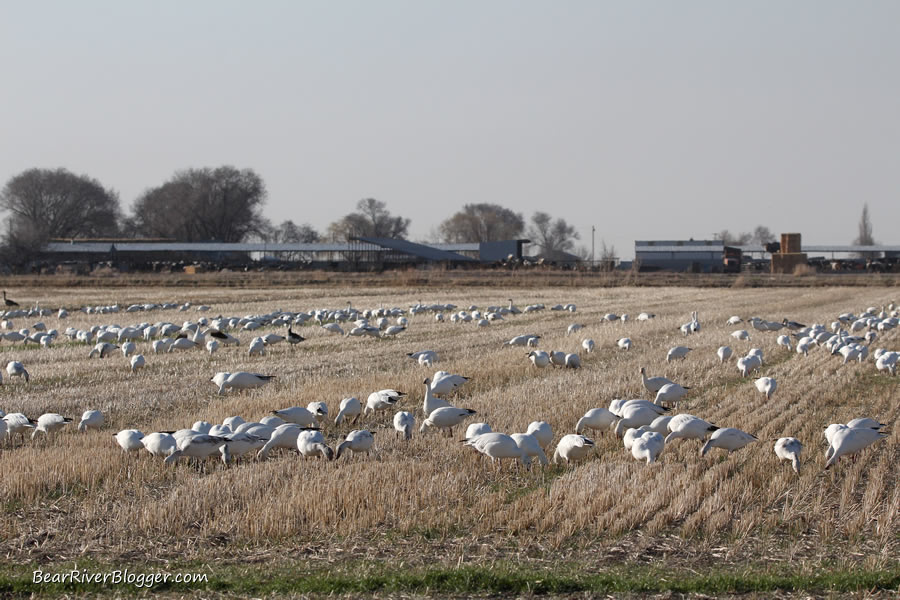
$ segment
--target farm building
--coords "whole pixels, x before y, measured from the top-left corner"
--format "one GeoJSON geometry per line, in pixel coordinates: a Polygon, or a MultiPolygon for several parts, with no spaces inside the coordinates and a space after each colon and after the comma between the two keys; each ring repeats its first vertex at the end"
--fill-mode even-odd
{"type": "Polygon", "coordinates": [[[721,240],[670,240],[668,241],[635,241],[635,260],[641,271],[666,270],[688,272],[703,272],[740,271],[740,250],[736,248],[726,247],[721,240]]]}

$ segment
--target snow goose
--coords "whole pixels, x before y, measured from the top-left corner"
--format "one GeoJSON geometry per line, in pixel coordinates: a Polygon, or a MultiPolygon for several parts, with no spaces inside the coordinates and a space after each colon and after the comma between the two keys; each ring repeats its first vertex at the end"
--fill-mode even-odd
{"type": "Polygon", "coordinates": [[[538,350],[534,350],[529,352],[527,356],[531,361],[534,366],[538,368],[544,368],[550,365],[550,356],[547,352],[538,350]]]}
{"type": "Polygon", "coordinates": [[[269,438],[248,432],[242,432],[240,433],[230,433],[223,436],[213,436],[216,437],[222,437],[227,440],[224,448],[223,459],[227,465],[234,458],[238,458],[254,450],[260,450],[268,440],[269,438]]]}
{"type": "Polygon", "coordinates": [[[674,383],[674,382],[664,377],[659,376],[648,378],[646,375],[646,371],[644,367],[640,367],[640,371],[643,387],[653,394],[656,394],[664,385],[674,383]]]}
{"type": "Polygon", "coordinates": [[[467,428],[464,437],[465,440],[469,440],[486,433],[492,433],[493,431],[489,424],[485,423],[471,423],[467,428]]]}
{"type": "Polygon", "coordinates": [[[789,335],[779,335],[776,339],[776,345],[786,348],[789,352],[793,350],[792,344],[789,335]]]}
{"type": "Polygon", "coordinates": [[[515,346],[536,346],[540,336],[535,335],[531,334],[525,334],[516,336],[504,343],[504,345],[515,346]]]}
{"type": "Polygon", "coordinates": [[[452,405],[448,402],[434,395],[431,385],[431,378],[426,378],[423,383],[426,387],[423,404],[423,413],[426,418],[437,408],[446,407],[451,407],[452,405]]]}
{"type": "Polygon", "coordinates": [[[687,355],[692,349],[687,347],[681,346],[677,346],[670,349],[667,354],[666,359],[666,363],[670,362],[675,359],[685,359],[687,355]]]}
{"type": "Polygon", "coordinates": [[[415,425],[415,419],[411,413],[404,411],[400,411],[395,414],[393,420],[393,425],[398,434],[402,434],[407,441],[411,439],[413,430],[415,425]]]}
{"type": "Polygon", "coordinates": [[[132,356],[130,360],[130,368],[132,373],[136,372],[139,369],[144,367],[146,363],[144,356],[141,354],[137,354],[132,356]]]}
{"type": "Polygon", "coordinates": [[[850,428],[848,427],[837,431],[833,436],[831,442],[831,448],[832,452],[825,465],[826,470],[833,466],[841,456],[850,455],[857,453],[878,441],[887,437],[887,434],[882,433],[875,429],[865,428],[850,428]]]}
{"type": "Polygon", "coordinates": [[[736,330],[729,335],[734,338],[738,340],[747,341],[745,340],[750,340],[750,334],[745,330],[736,330]]]}
{"type": "Polygon", "coordinates": [[[172,352],[175,350],[190,350],[198,347],[200,345],[187,337],[182,337],[175,339],[172,343],[168,345],[168,352],[172,352]]]}
{"type": "Polygon", "coordinates": [[[305,457],[312,456],[320,456],[328,460],[334,460],[334,452],[327,444],[324,436],[321,431],[311,430],[301,430],[297,437],[297,448],[301,455],[305,457]]]}
{"type": "Polygon", "coordinates": [[[136,349],[136,344],[132,341],[128,341],[122,344],[121,348],[124,358],[128,358],[132,356],[136,349]]]}
{"type": "Polygon", "coordinates": [[[219,342],[214,339],[206,342],[206,348],[210,356],[211,356],[217,351],[220,346],[219,342]]]}
{"type": "Polygon", "coordinates": [[[152,455],[166,457],[177,449],[176,439],[171,434],[164,432],[155,432],[142,437],[139,441],[147,451],[152,455]]]}
{"type": "Polygon", "coordinates": [[[257,388],[266,384],[276,377],[275,375],[266,375],[244,372],[229,373],[227,372],[219,372],[210,380],[219,387],[218,394],[221,395],[228,389],[240,390],[257,388]]]}
{"type": "Polygon", "coordinates": [[[669,433],[668,425],[671,420],[674,416],[666,415],[661,415],[655,419],[648,427],[649,431],[654,431],[661,434],[665,436],[669,433]]]}
{"type": "Polygon", "coordinates": [[[457,389],[469,381],[470,378],[454,374],[444,371],[437,371],[432,378],[431,387],[432,393],[436,395],[446,395],[457,389]]]}
{"type": "Polygon", "coordinates": [[[392,389],[384,389],[370,394],[367,400],[366,406],[363,412],[364,415],[370,412],[375,413],[380,410],[389,408],[406,396],[406,393],[397,391],[392,389]]]}
{"type": "Polygon", "coordinates": [[[777,457],[782,460],[790,460],[794,471],[799,475],[800,460],[800,456],[803,446],[801,442],[796,438],[792,437],[783,437],[776,440],[774,447],[774,451],[777,457]]]}
{"type": "Polygon", "coordinates": [[[15,377],[23,377],[26,383],[30,382],[30,377],[28,371],[24,367],[22,363],[18,361],[9,361],[6,367],[6,371],[10,378],[15,377]]]}
{"type": "Polygon", "coordinates": [[[738,369],[743,377],[748,377],[752,371],[760,367],[760,363],[758,357],[752,356],[747,356],[739,358],[735,363],[738,369]]]}
{"type": "Polygon", "coordinates": [[[567,329],[566,336],[568,336],[584,328],[584,324],[578,323],[574,323],[569,325],[567,329]]]}
{"type": "Polygon", "coordinates": [[[660,405],[666,404],[677,405],[678,400],[688,393],[689,387],[684,387],[676,383],[663,385],[657,393],[654,402],[655,404],[660,405]]]}
{"type": "Polygon", "coordinates": [[[633,445],[635,440],[639,438],[644,433],[653,431],[647,426],[643,426],[636,428],[630,428],[623,434],[623,444],[626,451],[630,451],[633,445]]]}
{"type": "Polygon", "coordinates": [[[271,414],[261,418],[259,422],[262,425],[269,426],[275,428],[283,424],[287,423],[287,421],[275,415],[271,414]]]}
{"type": "Polygon", "coordinates": [[[192,426],[191,429],[200,433],[209,434],[212,427],[212,424],[207,421],[200,420],[195,422],[192,426]]]}
{"type": "Polygon", "coordinates": [[[647,464],[655,463],[664,448],[665,442],[661,434],[653,431],[647,431],[635,440],[631,448],[632,456],[637,460],[645,460],[647,464]]]}
{"type": "Polygon", "coordinates": [[[726,321],[726,325],[735,325],[744,321],[742,318],[738,316],[732,316],[726,321]]]}
{"type": "Polygon", "coordinates": [[[731,453],[757,440],[755,436],[735,428],[726,427],[714,431],[708,440],[701,449],[701,456],[703,456],[712,448],[722,448],[727,450],[731,453]]]}
{"type": "Polygon", "coordinates": [[[113,434],[116,441],[125,452],[139,450],[144,447],[141,441],[144,436],[144,434],[138,430],[132,429],[125,429],[127,430],[122,430],[115,434],[113,434]]]}
{"type": "Polygon", "coordinates": [[[593,339],[590,338],[582,340],[582,348],[588,353],[592,353],[594,349],[595,344],[593,339]]]}
{"type": "Polygon", "coordinates": [[[362,407],[360,401],[354,397],[349,397],[341,400],[339,407],[339,411],[335,418],[335,425],[339,425],[343,419],[352,417],[354,425],[362,412],[362,407]]]}
{"type": "Polygon", "coordinates": [[[223,426],[228,427],[232,431],[245,422],[243,418],[239,416],[231,416],[223,419],[223,426]]]}
{"type": "Polygon", "coordinates": [[[318,422],[314,413],[303,407],[294,406],[288,408],[271,411],[271,414],[280,418],[287,422],[296,424],[302,427],[314,427],[318,422]]]}
{"type": "Polygon", "coordinates": [[[567,434],[561,438],[555,450],[553,460],[554,464],[558,464],[560,457],[568,464],[572,461],[577,461],[589,455],[595,447],[594,441],[582,435],[574,434],[567,434]]]}
{"type": "Polygon", "coordinates": [[[328,410],[327,406],[325,402],[318,401],[308,403],[307,410],[314,414],[316,418],[316,420],[320,422],[327,418],[328,414],[328,410]]]}
{"type": "Polygon", "coordinates": [[[6,424],[7,432],[11,445],[14,437],[17,433],[21,436],[24,444],[24,434],[26,430],[34,428],[37,422],[21,413],[9,413],[4,416],[3,420],[6,424]]]}
{"type": "Polygon", "coordinates": [[[548,465],[549,463],[541,444],[533,433],[514,433],[509,436],[521,451],[523,455],[521,459],[525,464],[529,464],[532,458],[537,458],[542,465],[548,465]]]}
{"type": "Polygon", "coordinates": [[[632,341],[629,337],[624,337],[618,339],[616,343],[619,348],[626,351],[630,350],[632,346],[632,341]]]}
{"type": "Polygon", "coordinates": [[[578,354],[570,353],[565,355],[564,362],[564,367],[567,368],[576,369],[581,368],[581,360],[578,354]]]}
{"type": "Polygon", "coordinates": [[[447,429],[450,436],[452,436],[452,428],[477,412],[469,409],[450,407],[442,407],[434,410],[429,415],[423,422],[420,428],[420,432],[424,432],[426,427],[434,427],[440,429],[447,429]]]}
{"type": "Polygon", "coordinates": [[[756,387],[759,392],[764,394],[767,400],[774,394],[777,388],[777,383],[775,379],[770,377],[761,377],[754,381],[756,387]]]}
{"type": "Polygon", "coordinates": [[[249,346],[248,355],[251,356],[255,355],[259,356],[263,356],[266,354],[265,343],[262,337],[255,337],[251,342],[249,346]]]}
{"type": "Polygon", "coordinates": [[[704,440],[707,434],[715,431],[720,428],[696,416],[684,413],[672,417],[668,424],[669,433],[665,440],[667,444],[677,439],[693,439],[704,440]]]}
{"type": "MultiPolygon", "coordinates": [[[[224,437],[213,436],[198,433],[197,435],[182,437],[176,441],[176,450],[169,454],[164,461],[167,464],[172,464],[182,457],[201,459],[206,458],[220,452],[226,444],[228,440],[224,437]]],[[[230,456],[226,449],[222,454],[224,462],[228,463],[230,456]]]]}
{"type": "Polygon", "coordinates": [[[374,437],[373,432],[366,430],[352,430],[346,437],[344,441],[337,448],[335,459],[339,458],[348,449],[355,453],[365,452],[369,453],[374,444],[374,437]]]}
{"type": "Polygon", "coordinates": [[[100,410],[88,410],[83,413],[78,426],[78,431],[85,432],[89,429],[100,429],[105,421],[105,417],[100,410]]]}
{"type": "MultiPolygon", "coordinates": [[[[298,436],[303,429],[296,424],[286,423],[275,428],[269,434],[269,438],[256,455],[259,460],[265,460],[270,452],[274,449],[278,448],[293,449],[297,448],[298,436]]],[[[254,433],[254,435],[259,435],[259,433],[254,433]]]]}
{"type": "MultiPolygon", "coordinates": [[[[490,458],[492,463],[496,461],[498,464],[498,469],[502,464],[502,460],[506,458],[517,459],[526,465],[530,463],[530,458],[516,442],[514,438],[503,433],[490,432],[462,441],[467,445],[473,448],[480,453],[490,458]]],[[[538,444],[532,439],[535,447],[538,444]]]]}
{"type": "Polygon", "coordinates": [[[717,351],[717,355],[721,363],[723,363],[731,357],[733,353],[732,349],[728,346],[720,346],[717,351]]]}
{"type": "Polygon", "coordinates": [[[852,419],[845,424],[850,428],[866,428],[879,430],[886,425],[876,420],[866,417],[852,419]]]}
{"type": "Polygon", "coordinates": [[[632,427],[636,428],[645,425],[650,425],[661,413],[657,410],[662,408],[651,403],[645,404],[634,403],[632,404],[626,403],[621,410],[621,417],[617,423],[615,429],[616,436],[621,436],[627,429],[632,427]]]}
{"type": "Polygon", "coordinates": [[[437,353],[433,350],[423,350],[410,353],[407,353],[407,356],[416,361],[421,365],[425,364],[423,358],[428,362],[432,364],[438,361],[438,357],[437,353]]]}
{"type": "MultiPolygon", "coordinates": [[[[216,339],[209,341],[215,341],[219,344],[227,346],[232,345],[239,346],[240,343],[238,338],[217,329],[209,329],[206,334],[216,339]]],[[[210,344],[207,341],[207,346],[210,344]]]]}
{"type": "Polygon", "coordinates": [[[37,424],[32,433],[31,437],[33,440],[39,431],[47,436],[59,430],[68,423],[72,423],[73,419],[65,417],[56,413],[44,413],[37,420],[37,424]]]}
{"type": "Polygon", "coordinates": [[[760,366],[764,364],[763,351],[759,348],[751,348],[746,355],[749,357],[756,357],[760,366]]]}
{"type": "Polygon", "coordinates": [[[640,312],[636,318],[636,320],[641,321],[647,321],[653,318],[655,318],[655,314],[644,312],[640,312]]]}
{"type": "Polygon", "coordinates": [[[547,448],[553,440],[553,430],[549,423],[542,421],[534,421],[536,422],[531,422],[526,430],[526,433],[534,436],[542,448],[547,448]]]}
{"type": "Polygon", "coordinates": [[[594,408],[587,411],[582,418],[578,420],[575,429],[576,434],[581,434],[585,429],[602,430],[609,430],[616,421],[618,417],[608,409],[602,408],[594,408]]]}
{"type": "Polygon", "coordinates": [[[105,358],[111,354],[115,349],[119,349],[117,345],[106,342],[101,342],[96,344],[89,354],[89,358],[92,358],[96,356],[100,358],[105,358]]]}
{"type": "Polygon", "coordinates": [[[269,346],[274,345],[281,342],[285,340],[285,337],[274,333],[270,333],[262,337],[262,340],[265,346],[269,346]]]}

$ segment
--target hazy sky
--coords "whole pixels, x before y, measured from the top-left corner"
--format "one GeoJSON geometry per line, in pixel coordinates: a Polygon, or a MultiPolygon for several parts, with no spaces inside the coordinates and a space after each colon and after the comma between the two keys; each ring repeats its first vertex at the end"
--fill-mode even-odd
{"type": "Polygon", "coordinates": [[[705,238],[724,228],[740,232],[764,223],[774,232],[800,231],[806,243],[851,243],[864,201],[869,203],[876,241],[900,244],[900,35],[900,1],[530,1],[526,0],[292,1],[8,1],[0,5],[0,184],[27,167],[63,168],[90,175],[118,191],[126,210],[144,189],[164,183],[177,169],[227,164],[255,169],[268,184],[267,216],[277,222],[288,218],[323,229],[368,196],[385,201],[390,211],[412,218],[411,239],[422,239],[465,203],[494,202],[529,215],[540,209],[575,223],[589,248],[592,227],[625,258],[633,255],[633,240],[705,238]]]}

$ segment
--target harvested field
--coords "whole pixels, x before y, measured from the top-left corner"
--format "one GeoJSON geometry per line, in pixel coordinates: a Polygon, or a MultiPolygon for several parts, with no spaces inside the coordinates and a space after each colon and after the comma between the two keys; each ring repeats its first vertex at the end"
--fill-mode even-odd
{"type": "MultiPolygon", "coordinates": [[[[414,569],[509,563],[538,571],[557,567],[593,573],[630,566],[695,571],[750,568],[795,573],[841,570],[894,573],[876,588],[896,591],[900,540],[900,401],[897,379],[876,371],[873,361],[845,364],[819,347],[805,357],[776,346],[776,333],[724,325],[730,315],[829,324],[842,312],[858,312],[896,300],[894,287],[739,288],[413,287],[215,288],[18,288],[9,294],[23,305],[67,306],[71,316],[15,319],[16,330],[42,320],[61,335],[50,349],[2,342],[3,361],[21,360],[32,374],[30,383],[6,377],[0,390],[0,409],[31,416],[54,411],[77,420],[85,409],[102,409],[107,420],[103,431],[80,434],[73,424],[54,436],[0,451],[0,550],[12,564],[209,564],[215,560],[241,567],[288,563],[311,569],[386,562],[414,569]],[[467,447],[432,430],[419,434],[424,378],[441,369],[473,378],[449,401],[478,412],[469,422],[485,421],[497,432],[524,432],[530,421],[549,421],[558,441],[589,408],[607,407],[612,399],[646,397],[638,372],[641,366],[692,388],[677,410],[755,434],[760,441],[730,455],[718,449],[701,458],[697,440],[679,440],[666,447],[658,464],[637,463],[611,432],[594,432],[596,454],[577,465],[517,470],[507,463],[498,471],[467,447]],[[137,342],[148,366],[132,375],[120,351],[106,359],[88,359],[89,347],[62,336],[66,327],[169,321],[333,308],[409,307],[417,302],[504,307],[511,296],[517,305],[576,303],[577,313],[546,310],[508,317],[483,328],[471,323],[436,322],[432,314],[410,316],[409,330],[389,339],[341,337],[310,324],[294,329],[308,339],[294,348],[278,343],[263,357],[247,356],[251,337],[285,328],[240,332],[241,347],[222,347],[213,357],[200,350],[154,354],[148,342],[137,342]],[[186,428],[199,419],[217,423],[234,414],[256,421],[272,410],[324,400],[332,420],[343,397],[360,398],[385,387],[410,393],[396,408],[360,422],[376,433],[377,455],[344,457],[331,463],[277,451],[267,461],[246,460],[225,470],[219,461],[204,474],[183,461],[173,467],[145,452],[125,454],[110,435],[127,427],[149,432],[186,428]],[[859,416],[877,417],[891,436],[825,472],[823,427],[859,416]],[[768,402],[730,361],[721,366],[715,352],[720,345],[731,345],[737,357],[756,346],[767,358],[760,374],[777,378],[778,390],[768,402]],[[524,348],[503,346],[504,341],[523,333],[541,334],[540,348],[581,353],[581,370],[534,369],[524,348]],[[212,306],[211,311],[87,314],[73,310],[80,306],[185,301],[212,306]],[[209,379],[215,372],[241,370],[277,375],[275,382],[257,390],[219,395],[209,379]],[[806,445],[799,477],[773,454],[774,438],[796,436],[806,445]],[[410,443],[397,438],[390,423],[395,409],[414,412],[418,426],[410,443]],[[408,351],[435,349],[441,359],[429,370],[406,357],[408,351]],[[602,322],[605,313],[641,313],[656,313],[652,321],[602,322]],[[665,362],[667,349],[678,344],[693,348],[684,361],[665,362]],[[698,310],[701,332],[685,338],[678,329],[698,310]],[[614,346],[623,335],[634,340],[630,352],[614,346]],[[750,341],[734,340],[731,331],[749,329],[750,341]],[[580,350],[587,336],[597,343],[592,354],[580,350]],[[577,321],[586,328],[567,337],[566,326],[577,321]]],[[[322,425],[328,443],[334,447],[353,426],[322,425]]],[[[881,333],[872,347],[899,348],[897,330],[881,333]]]]}

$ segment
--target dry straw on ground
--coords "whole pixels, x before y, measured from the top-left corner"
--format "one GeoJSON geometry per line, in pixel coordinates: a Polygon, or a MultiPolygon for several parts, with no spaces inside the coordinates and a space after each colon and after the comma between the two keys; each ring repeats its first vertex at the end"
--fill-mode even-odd
{"type": "MultiPolygon", "coordinates": [[[[154,355],[147,342],[137,344],[149,365],[133,375],[120,352],[104,360],[88,359],[89,348],[60,339],[49,351],[2,343],[3,360],[22,360],[33,376],[31,383],[5,381],[0,391],[0,408],[35,416],[48,411],[79,418],[83,410],[97,408],[108,414],[105,430],[80,435],[73,425],[50,439],[0,452],[0,550],[9,557],[137,556],[196,558],[282,549],[369,556],[404,554],[413,563],[465,553],[491,558],[515,556],[520,548],[532,556],[580,555],[588,548],[613,561],[618,547],[631,554],[722,549],[767,552],[766,560],[845,558],[849,552],[877,564],[900,553],[900,447],[896,433],[853,461],[844,459],[833,471],[823,472],[823,427],[859,416],[877,417],[895,433],[900,427],[897,381],[876,372],[872,362],[845,365],[819,348],[807,358],[776,347],[775,334],[752,331],[750,342],[734,341],[725,322],[731,314],[829,324],[839,313],[891,302],[895,290],[882,288],[773,289],[623,288],[460,289],[354,288],[323,290],[39,289],[16,290],[18,301],[70,307],[70,319],[42,318],[54,328],[197,319],[197,311],[93,315],[72,311],[75,306],[135,302],[189,301],[213,305],[209,315],[236,315],[345,306],[407,308],[415,302],[451,302],[460,306],[504,304],[511,294],[518,305],[575,302],[577,314],[546,311],[512,317],[482,329],[472,324],[437,323],[431,315],[412,316],[408,331],[386,340],[337,337],[311,325],[297,330],[309,339],[295,348],[277,344],[262,359],[245,355],[250,333],[241,333],[242,347],[222,348],[213,358],[200,351],[154,355]],[[473,378],[451,402],[479,411],[473,421],[486,421],[497,431],[522,432],[532,420],[547,420],[560,439],[587,409],[608,405],[613,398],[642,396],[639,367],[692,387],[680,410],[757,434],[760,441],[730,456],[716,450],[701,459],[698,441],[679,440],[666,448],[658,465],[635,462],[610,432],[596,433],[597,455],[573,468],[495,469],[457,442],[429,431],[407,443],[395,437],[388,412],[361,424],[376,431],[377,457],[354,456],[330,463],[285,453],[202,474],[185,463],[172,468],[144,452],[125,454],[113,443],[112,433],[127,427],[149,432],[187,427],[199,419],[217,422],[232,414],[256,421],[271,410],[325,400],[332,419],[342,398],[390,387],[410,393],[397,409],[414,411],[420,424],[424,378],[439,368],[473,378]],[[503,342],[520,333],[540,333],[542,348],[578,352],[585,336],[598,344],[578,371],[532,368],[523,348],[503,347],[503,342]],[[719,365],[715,348],[728,344],[740,355],[753,346],[765,350],[763,374],[778,378],[778,391],[768,403],[732,364],[719,365]],[[225,369],[277,374],[277,382],[259,390],[217,396],[209,377],[225,369]],[[806,444],[800,477],[775,459],[770,440],[790,434],[806,444]],[[430,372],[404,356],[419,349],[436,349],[441,359],[430,372]],[[649,322],[603,323],[607,312],[637,314],[643,310],[658,315],[649,322]],[[678,329],[698,310],[702,331],[685,339],[678,329]],[[665,362],[666,351],[677,344],[694,348],[685,361],[665,362]],[[587,326],[579,335],[565,336],[567,325],[576,321],[587,326]],[[617,350],[615,339],[632,337],[632,351],[617,350]]],[[[327,422],[324,433],[332,445],[353,427],[327,422]]],[[[897,334],[889,331],[874,345],[897,349],[897,334]]],[[[15,327],[30,327],[36,319],[17,319],[15,327]]]]}

